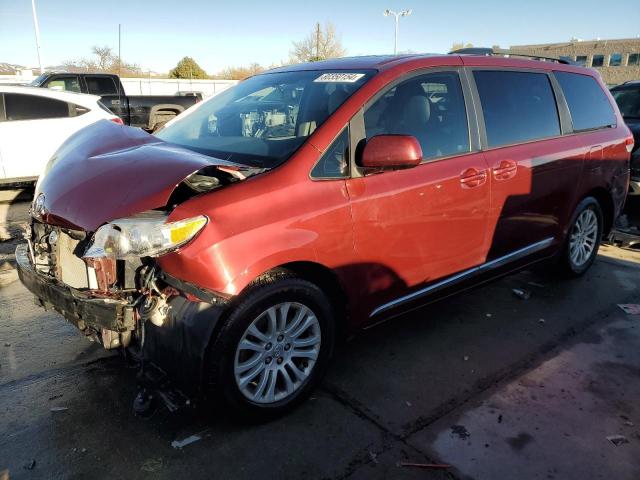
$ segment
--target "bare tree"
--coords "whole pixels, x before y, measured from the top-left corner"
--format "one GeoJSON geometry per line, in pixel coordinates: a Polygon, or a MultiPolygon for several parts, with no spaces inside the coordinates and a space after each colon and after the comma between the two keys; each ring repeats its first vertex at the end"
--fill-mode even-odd
{"type": "Polygon", "coordinates": [[[141,74],[141,68],[136,64],[128,63],[124,61],[119,66],[119,59],[113,52],[113,48],[106,46],[93,46],[91,50],[93,57],[85,57],[78,59],[64,61],[62,65],[68,72],[101,72],[118,73],[124,76],[136,76],[141,74]]]}
{"type": "Polygon", "coordinates": [[[106,46],[96,46],[98,45],[92,47],[91,51],[97,58],[97,67],[101,70],[105,70],[113,68],[114,64],[117,66],[118,58],[113,53],[113,48],[106,46]]]}
{"type": "Polygon", "coordinates": [[[473,44],[471,43],[457,42],[452,44],[451,51],[460,50],[458,49],[467,48],[473,48],[473,44]]]}
{"type": "Polygon", "coordinates": [[[293,63],[297,63],[322,60],[330,58],[341,57],[345,55],[346,51],[342,45],[341,40],[337,32],[335,27],[331,22],[327,22],[323,28],[317,22],[315,30],[302,40],[298,42],[292,42],[293,48],[290,54],[291,59],[293,63]]]}

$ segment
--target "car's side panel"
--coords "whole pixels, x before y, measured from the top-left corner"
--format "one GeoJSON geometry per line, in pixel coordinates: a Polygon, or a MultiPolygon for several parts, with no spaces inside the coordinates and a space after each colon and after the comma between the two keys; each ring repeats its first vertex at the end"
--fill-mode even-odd
{"type": "MultiPolygon", "coordinates": [[[[352,269],[361,267],[353,264],[353,245],[352,224],[347,191],[344,180],[311,181],[308,176],[297,171],[295,163],[289,163],[266,175],[259,176],[228,188],[225,193],[193,198],[175,209],[171,218],[180,218],[203,213],[210,217],[210,224],[193,242],[176,253],[167,255],[158,259],[160,265],[167,273],[207,289],[231,295],[237,294],[259,275],[275,267],[292,262],[315,262],[334,270],[338,276],[349,276],[352,269]]],[[[297,153],[318,158],[319,152],[309,144],[297,153]]]]}
{"type": "Polygon", "coordinates": [[[483,263],[486,258],[485,236],[490,200],[489,182],[484,182],[472,188],[466,188],[461,183],[462,173],[470,169],[486,172],[487,168],[481,152],[422,164],[412,169],[385,173],[347,180],[347,184],[352,202],[354,229],[355,253],[359,263],[371,264],[386,272],[387,282],[368,282],[364,284],[361,293],[371,309],[418,286],[483,263]]]}

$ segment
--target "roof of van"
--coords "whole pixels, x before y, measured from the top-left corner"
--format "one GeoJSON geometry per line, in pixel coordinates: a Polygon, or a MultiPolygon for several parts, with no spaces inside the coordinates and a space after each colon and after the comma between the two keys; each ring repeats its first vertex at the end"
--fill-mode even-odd
{"type": "Polygon", "coordinates": [[[399,55],[379,55],[347,57],[283,66],[270,70],[266,73],[288,72],[295,71],[352,70],[366,70],[371,69],[381,71],[402,65],[409,67],[413,64],[421,65],[426,64],[430,66],[445,65],[491,65],[507,67],[543,69],[548,70],[555,69],[573,71],[579,70],[592,72],[592,70],[584,67],[534,59],[527,59],[519,57],[514,54],[510,57],[497,55],[437,54],[403,54],[399,55]]]}

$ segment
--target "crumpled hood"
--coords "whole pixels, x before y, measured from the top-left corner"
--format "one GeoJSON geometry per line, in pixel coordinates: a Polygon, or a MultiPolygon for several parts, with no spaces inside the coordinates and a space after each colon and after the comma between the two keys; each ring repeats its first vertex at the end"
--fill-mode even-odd
{"type": "Polygon", "coordinates": [[[56,153],[49,163],[36,188],[35,198],[44,194],[44,218],[46,222],[87,231],[93,231],[106,222],[156,208],[164,207],[176,186],[189,175],[206,166],[223,166],[234,169],[242,167],[234,163],[209,157],[165,142],[139,129],[120,125],[104,120],[84,128],[69,139],[56,153]]]}

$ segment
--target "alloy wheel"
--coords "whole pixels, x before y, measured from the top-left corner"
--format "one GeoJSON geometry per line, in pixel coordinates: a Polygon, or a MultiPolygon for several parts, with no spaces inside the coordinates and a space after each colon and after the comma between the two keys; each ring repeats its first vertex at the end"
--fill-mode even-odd
{"type": "Polygon", "coordinates": [[[580,267],[588,262],[597,244],[597,237],[599,229],[598,222],[598,218],[594,210],[588,208],[581,212],[573,226],[570,236],[569,243],[569,253],[571,261],[576,267],[580,267]]]}
{"type": "Polygon", "coordinates": [[[284,302],[272,306],[255,318],[246,330],[237,345],[234,364],[234,374],[236,383],[239,389],[246,398],[255,403],[266,404],[277,402],[293,395],[308,379],[319,356],[321,344],[321,330],[319,321],[313,311],[303,304],[294,302],[284,302]]]}

